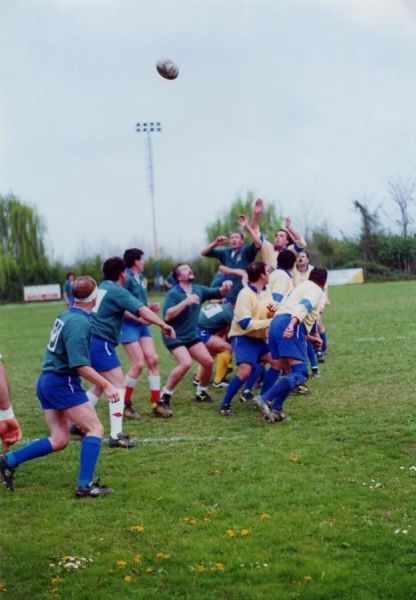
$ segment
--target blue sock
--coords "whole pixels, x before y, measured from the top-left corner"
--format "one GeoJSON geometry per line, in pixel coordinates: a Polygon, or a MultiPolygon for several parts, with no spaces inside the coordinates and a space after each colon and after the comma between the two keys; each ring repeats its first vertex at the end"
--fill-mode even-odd
{"type": "Polygon", "coordinates": [[[235,395],[240,389],[244,382],[236,374],[230,381],[221,404],[221,409],[228,408],[230,405],[232,400],[235,395]]]}
{"type": "Polygon", "coordinates": [[[289,382],[287,375],[276,382],[268,391],[261,395],[262,399],[267,402],[273,402],[272,407],[275,410],[281,410],[282,403],[290,393],[292,388],[290,380],[289,382]]]}
{"type": "Polygon", "coordinates": [[[266,371],[263,383],[261,390],[261,395],[269,390],[274,384],[277,380],[280,374],[280,370],[275,369],[271,367],[266,371]]]}
{"type": "Polygon", "coordinates": [[[7,464],[9,468],[14,468],[22,463],[48,454],[54,452],[49,437],[38,439],[32,442],[20,449],[9,452],[5,455],[7,464]]]}
{"type": "Polygon", "coordinates": [[[326,352],[327,348],[327,339],[326,332],[322,332],[320,335],[321,338],[323,342],[322,351],[322,352],[326,352]]]}
{"type": "Polygon", "coordinates": [[[100,452],[101,446],[101,438],[88,435],[82,438],[80,454],[80,468],[78,480],[78,486],[85,488],[89,483],[93,481],[96,466],[100,452]]]}
{"type": "Polygon", "coordinates": [[[313,368],[318,367],[318,363],[316,355],[315,350],[312,343],[308,342],[307,345],[307,355],[312,369],[313,368]]]}
{"type": "Polygon", "coordinates": [[[245,383],[244,387],[245,391],[246,389],[251,391],[255,385],[259,377],[262,372],[263,368],[261,365],[257,364],[253,365],[252,364],[252,369],[250,374],[245,383]]]}

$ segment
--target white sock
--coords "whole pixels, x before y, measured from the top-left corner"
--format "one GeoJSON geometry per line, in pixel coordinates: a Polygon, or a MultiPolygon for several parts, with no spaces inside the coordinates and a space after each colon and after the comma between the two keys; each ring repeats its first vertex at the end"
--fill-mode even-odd
{"type": "Polygon", "coordinates": [[[199,383],[197,386],[197,394],[203,391],[207,391],[207,386],[201,386],[199,383]]]}
{"type": "Polygon", "coordinates": [[[125,376],[125,383],[126,387],[129,387],[134,389],[136,387],[138,380],[131,377],[127,374],[125,376]]]}
{"type": "Polygon", "coordinates": [[[118,434],[122,433],[123,420],[125,388],[118,388],[119,396],[119,400],[113,403],[109,403],[110,429],[110,435],[113,439],[117,439],[118,434]]]}
{"type": "Polygon", "coordinates": [[[173,393],[173,389],[172,391],[170,390],[165,386],[164,386],[162,391],[162,395],[165,394],[167,394],[171,396],[173,393]]]}
{"type": "Polygon", "coordinates": [[[148,375],[148,381],[149,389],[152,390],[160,390],[160,375],[148,375]]]}
{"type": "Polygon", "coordinates": [[[89,389],[86,393],[87,396],[91,404],[95,407],[99,399],[99,396],[98,396],[91,391],[89,389]]]}

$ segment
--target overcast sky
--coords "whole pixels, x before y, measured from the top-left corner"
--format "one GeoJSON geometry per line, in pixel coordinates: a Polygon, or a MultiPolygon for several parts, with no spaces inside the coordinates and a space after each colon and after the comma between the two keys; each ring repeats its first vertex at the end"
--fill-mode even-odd
{"type": "Polygon", "coordinates": [[[145,136],[134,131],[137,121],[161,121],[162,132],[153,135],[157,232],[161,249],[179,259],[198,251],[206,242],[204,228],[238,197],[250,191],[275,205],[278,214],[289,215],[300,229],[326,222],[334,234],[359,232],[359,216],[351,209],[354,198],[367,198],[373,207],[388,199],[387,184],[390,177],[406,177],[416,171],[416,0],[0,0],[0,194],[11,192],[36,208],[47,224],[49,254],[67,262],[94,250],[109,255],[135,244],[152,253],[152,215],[147,182],[145,136]],[[155,70],[155,61],[166,56],[176,60],[181,73],[176,81],[163,80],[155,70]]]}

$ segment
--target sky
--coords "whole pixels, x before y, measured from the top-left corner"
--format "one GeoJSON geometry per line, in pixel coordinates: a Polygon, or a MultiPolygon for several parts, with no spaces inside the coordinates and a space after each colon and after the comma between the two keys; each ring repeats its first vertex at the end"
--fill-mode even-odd
{"type": "Polygon", "coordinates": [[[154,247],[152,205],[149,189],[146,136],[136,132],[136,122],[160,121],[163,131],[152,134],[157,244],[163,253],[181,261],[195,255],[207,243],[205,227],[226,211],[235,199],[251,193],[274,205],[278,215],[289,215],[300,232],[325,225],[335,236],[358,234],[360,217],[353,209],[353,199],[365,200],[370,208],[382,205],[387,214],[394,214],[387,187],[389,179],[414,175],[416,164],[416,0],[133,0],[0,0],[0,194],[13,193],[36,209],[47,226],[46,244],[50,256],[67,264],[96,252],[106,256],[122,253],[126,247],[139,246],[150,256],[154,247]],[[179,66],[179,77],[173,81],[164,80],[154,67],[160,57],[171,57],[179,66]]]}

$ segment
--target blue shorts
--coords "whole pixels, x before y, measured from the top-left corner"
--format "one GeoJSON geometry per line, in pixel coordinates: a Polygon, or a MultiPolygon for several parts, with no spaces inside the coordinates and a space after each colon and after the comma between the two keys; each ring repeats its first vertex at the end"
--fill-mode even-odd
{"type": "Polygon", "coordinates": [[[237,365],[241,363],[246,363],[254,365],[260,362],[261,357],[268,353],[269,349],[268,345],[264,340],[253,338],[246,336],[235,336],[230,339],[233,353],[235,356],[235,361],[237,365]]]}
{"type": "Polygon", "coordinates": [[[306,331],[303,324],[299,324],[295,326],[292,338],[284,338],[283,333],[291,319],[291,315],[287,314],[275,316],[271,323],[269,333],[269,345],[271,353],[273,359],[284,358],[291,358],[300,360],[304,362],[307,362],[306,347],[306,331]]]}
{"type": "Polygon", "coordinates": [[[90,355],[92,368],[99,372],[107,371],[122,366],[116,352],[116,345],[99,337],[92,336],[91,340],[90,355]]]}
{"type": "Polygon", "coordinates": [[[148,325],[136,322],[130,319],[125,319],[122,323],[121,331],[120,336],[120,343],[125,344],[136,342],[143,337],[152,337],[150,329],[148,325]]]}
{"type": "Polygon", "coordinates": [[[76,375],[60,374],[52,372],[42,372],[37,383],[37,395],[43,410],[53,409],[58,410],[63,410],[88,402],[88,398],[82,386],[80,377],[76,375]]]}
{"type": "Polygon", "coordinates": [[[197,331],[200,341],[204,343],[205,344],[208,342],[212,334],[208,330],[203,328],[199,326],[197,326],[197,331]]]}

